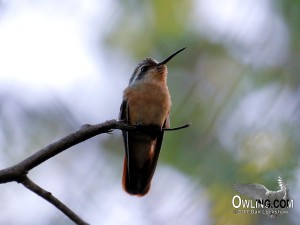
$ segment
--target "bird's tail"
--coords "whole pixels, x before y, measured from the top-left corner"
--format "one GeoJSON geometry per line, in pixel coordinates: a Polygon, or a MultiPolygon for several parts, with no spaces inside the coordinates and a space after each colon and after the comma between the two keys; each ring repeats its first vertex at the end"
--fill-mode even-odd
{"type": "Polygon", "coordinates": [[[125,154],[123,171],[123,177],[122,182],[124,190],[130,194],[134,195],[143,196],[148,193],[151,183],[152,178],[156,167],[158,156],[156,156],[157,152],[160,150],[156,148],[156,140],[148,140],[136,138],[130,141],[128,152],[129,153],[125,154]]]}

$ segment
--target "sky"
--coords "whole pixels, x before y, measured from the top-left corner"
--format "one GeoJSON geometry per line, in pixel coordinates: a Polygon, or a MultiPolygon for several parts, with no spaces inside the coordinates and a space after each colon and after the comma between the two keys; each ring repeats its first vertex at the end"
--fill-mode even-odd
{"type": "MultiPolygon", "coordinates": [[[[108,52],[101,39],[114,23],[114,18],[118,16],[118,7],[116,2],[91,0],[83,1],[78,0],[74,1],[67,0],[61,1],[16,1],[3,1],[3,8],[0,17],[0,89],[9,93],[16,90],[27,95],[19,95],[27,104],[38,105],[54,95],[62,99],[67,105],[76,110],[79,121],[93,123],[110,118],[105,115],[117,117],[122,95],[122,91],[126,86],[136,63],[119,55],[108,52]],[[99,115],[99,110],[109,95],[110,103],[99,115]],[[83,105],[86,110],[82,111],[83,105]],[[93,101],[95,105],[89,102],[93,101]]],[[[279,66],[285,62],[288,54],[288,40],[289,36],[283,20],[278,13],[274,14],[274,9],[268,0],[226,0],[222,1],[214,0],[195,1],[194,22],[202,36],[206,36],[210,41],[220,43],[225,46],[232,55],[247,65],[260,68],[266,68],[279,66]]]]}
{"type": "MultiPolygon", "coordinates": [[[[91,39],[91,31],[87,26],[90,18],[86,15],[89,9],[80,5],[77,1],[78,8],[73,10],[68,9],[67,6],[61,8],[49,1],[44,1],[40,3],[29,2],[22,4],[9,4],[1,17],[0,26],[0,37],[1,51],[0,58],[3,63],[0,72],[2,80],[9,82],[16,82],[21,84],[37,88],[41,86],[45,87],[58,89],[71,87],[73,82],[80,79],[91,79],[99,73],[96,60],[89,49],[88,41],[91,39]]],[[[100,59],[98,63],[102,63],[100,59]]]]}
{"type": "MultiPolygon", "coordinates": [[[[89,0],[87,1],[43,1],[39,2],[31,1],[17,1],[7,2],[2,13],[0,23],[0,59],[1,63],[0,72],[0,86],[2,90],[13,91],[17,89],[27,94],[20,96],[31,104],[39,104],[54,95],[61,98],[75,110],[80,114],[82,106],[86,106],[90,118],[96,117],[95,120],[104,119],[95,115],[96,111],[86,103],[88,99],[94,99],[98,102],[105,101],[112,92],[106,87],[112,86],[113,82],[108,76],[104,75],[106,70],[103,51],[99,45],[99,34],[101,37],[101,29],[95,29],[95,27],[101,27],[106,19],[104,15],[109,15],[106,1],[101,1],[101,5],[98,1],[89,0]],[[72,101],[75,97],[77,101],[72,101]]],[[[111,109],[121,103],[121,90],[115,101],[112,101],[111,109]]],[[[118,115],[116,110],[111,110],[110,114],[118,115]]],[[[125,78],[122,84],[125,88],[125,78]]],[[[92,118],[89,122],[95,122],[92,118]]]]}
{"type": "MultiPolygon", "coordinates": [[[[117,7],[114,2],[90,0],[84,1],[32,1],[4,1],[4,8],[1,13],[0,28],[0,59],[1,63],[0,72],[0,83],[23,86],[40,90],[54,90],[60,92],[71,89],[82,82],[87,85],[97,82],[107,82],[103,74],[107,74],[105,66],[105,48],[101,44],[101,33],[109,29],[106,24],[113,25],[112,15],[117,14],[117,7]]],[[[239,43],[241,49],[247,53],[242,52],[248,62],[262,66],[273,66],[284,61],[284,51],[287,51],[288,35],[284,22],[279,16],[274,15],[272,6],[268,0],[226,0],[222,1],[212,0],[196,1],[195,14],[195,21],[198,25],[199,31],[209,36],[210,39],[219,42],[224,41],[230,50],[230,42],[239,43]],[[260,37],[264,47],[265,54],[257,54],[256,46],[261,50],[260,46],[255,44],[260,37]],[[270,31],[266,34],[265,27],[271,20],[274,24],[268,24],[270,31]],[[253,60],[259,56],[264,60],[253,60]],[[269,35],[273,35],[275,37],[270,40],[269,35]],[[265,39],[272,42],[266,43],[265,39]]]]}

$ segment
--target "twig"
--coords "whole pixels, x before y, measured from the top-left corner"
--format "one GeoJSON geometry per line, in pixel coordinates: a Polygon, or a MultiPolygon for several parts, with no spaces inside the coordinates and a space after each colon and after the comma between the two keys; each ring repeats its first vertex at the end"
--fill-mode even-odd
{"type": "Polygon", "coordinates": [[[163,128],[164,131],[174,131],[186,128],[191,126],[191,123],[187,123],[189,124],[185,124],[181,126],[172,128],[163,128]]]}
{"type": "Polygon", "coordinates": [[[36,184],[32,181],[26,176],[24,176],[20,181],[25,187],[38,195],[53,205],[67,216],[75,223],[79,225],[88,225],[88,223],[83,220],[78,216],[70,209],[58,199],[52,195],[52,193],[47,191],[36,184]]]}
{"type": "Polygon", "coordinates": [[[30,156],[17,164],[11,167],[1,170],[0,171],[0,183],[12,182],[13,181],[18,181],[18,179],[24,175],[26,175],[28,171],[39,165],[45,161],[60,153],[68,148],[86,140],[95,136],[102,133],[106,133],[120,125],[116,120],[110,120],[103,123],[95,125],[84,125],[77,131],[68,135],[65,137],[49,145],[30,156]]]}
{"type": "Polygon", "coordinates": [[[131,131],[134,130],[141,130],[145,131],[145,130],[149,131],[153,131],[154,132],[158,130],[167,131],[174,131],[186,128],[191,126],[191,123],[188,123],[181,126],[172,128],[160,128],[156,126],[140,125],[133,125],[121,124],[116,127],[116,129],[131,131]]]}
{"type": "MultiPolygon", "coordinates": [[[[98,124],[94,125],[84,125],[77,131],[68,135],[61,139],[43,148],[37,152],[20,162],[13,166],[0,170],[0,184],[14,181],[23,184],[27,188],[43,198],[52,204],[62,212],[73,221],[78,224],[88,224],[73,212],[65,205],[56,198],[49,192],[43,189],[33,182],[27,177],[28,172],[32,169],[49,159],[69,148],[86,140],[102,133],[108,133],[115,129],[125,130],[129,131],[143,129],[148,127],[146,126],[135,126],[124,123],[124,121],[109,120],[103,123],[98,124]]],[[[180,127],[172,128],[164,128],[161,130],[168,131],[172,131],[182,129],[190,126],[190,124],[186,124],[180,127]]],[[[153,127],[149,126],[151,130],[153,130],[153,127]]]]}

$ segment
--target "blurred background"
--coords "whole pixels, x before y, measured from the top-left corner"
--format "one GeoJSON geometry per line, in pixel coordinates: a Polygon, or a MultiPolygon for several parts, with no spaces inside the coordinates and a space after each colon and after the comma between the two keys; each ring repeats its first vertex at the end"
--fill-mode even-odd
{"type": "MultiPolygon", "coordinates": [[[[124,149],[120,131],[115,131],[111,134],[103,134],[71,148],[30,171],[29,178],[51,192],[90,224],[128,224],[132,225],[169,224],[205,224],[209,225],[254,224],[299,224],[300,208],[300,168],[299,164],[300,130],[299,108],[300,104],[300,62],[300,2],[296,0],[232,0],[146,1],[128,0],[124,1],[70,0],[0,0],[0,168],[13,165],[47,145],[76,130],[85,123],[94,124],[117,118],[124,90],[135,67],[145,57],[152,57],[159,61],[182,47],[188,47],[168,64],[168,86],[172,96],[171,125],[175,127],[191,121],[192,127],[179,131],[166,133],[158,165],[149,194],[142,198],[127,195],[122,189],[121,183],[124,149]],[[291,197],[294,201],[294,207],[288,214],[276,220],[269,220],[265,215],[237,215],[233,213],[232,198],[236,193],[231,187],[233,183],[260,183],[272,190],[278,190],[277,176],[282,176],[289,185],[291,197]]],[[[17,183],[0,184],[0,224],[14,225],[25,224],[74,224],[54,207],[17,183]]]]}

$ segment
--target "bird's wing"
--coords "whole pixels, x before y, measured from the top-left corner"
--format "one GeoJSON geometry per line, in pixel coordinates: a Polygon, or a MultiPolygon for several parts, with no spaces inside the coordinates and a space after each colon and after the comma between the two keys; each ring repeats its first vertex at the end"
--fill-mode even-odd
{"type": "MultiPolygon", "coordinates": [[[[152,161],[151,169],[150,169],[152,172],[151,178],[153,176],[157,163],[160,152],[161,147],[163,139],[164,133],[164,131],[160,131],[162,132],[159,132],[157,137],[155,149],[153,156],[152,161]]],[[[170,128],[170,122],[169,113],[163,125],[163,128],[170,128]]]]}
{"type": "Polygon", "coordinates": [[[288,186],[284,179],[280,177],[278,177],[278,183],[281,190],[286,191],[287,191],[288,187],[288,186]]]}
{"type": "Polygon", "coordinates": [[[170,128],[170,121],[169,112],[168,115],[164,123],[163,129],[164,128],[170,128]]]}
{"type": "MultiPolygon", "coordinates": [[[[142,196],[146,194],[149,190],[151,182],[158,160],[163,138],[164,132],[163,130],[154,132],[149,126],[149,130],[141,131],[127,132],[129,131],[122,131],[125,148],[125,153],[123,173],[123,188],[129,193],[135,195],[142,196]]],[[[124,121],[125,123],[129,123],[130,119],[130,110],[128,105],[126,101],[122,101],[119,117],[119,119],[124,121]]],[[[163,129],[164,128],[169,126],[169,115],[168,115],[163,125],[163,129]]]]}
{"type": "Polygon", "coordinates": [[[235,183],[237,184],[233,184],[233,188],[239,193],[253,199],[258,200],[262,200],[266,198],[266,193],[268,190],[264,185],[258,184],[243,184],[235,183]]]}
{"type": "Polygon", "coordinates": [[[283,195],[283,199],[288,199],[288,185],[283,178],[279,177],[278,178],[278,183],[280,188],[279,193],[280,191],[283,195]]]}
{"type": "MultiPolygon", "coordinates": [[[[129,119],[128,106],[126,101],[124,99],[123,101],[120,108],[119,119],[120,120],[124,121],[127,125],[129,121],[129,119]]],[[[122,131],[123,138],[125,147],[126,159],[128,159],[128,132],[126,131],[122,131]]]]}
{"type": "Polygon", "coordinates": [[[120,107],[119,120],[126,120],[124,121],[128,122],[128,111],[127,102],[124,100],[123,100],[121,105],[120,107]]]}

